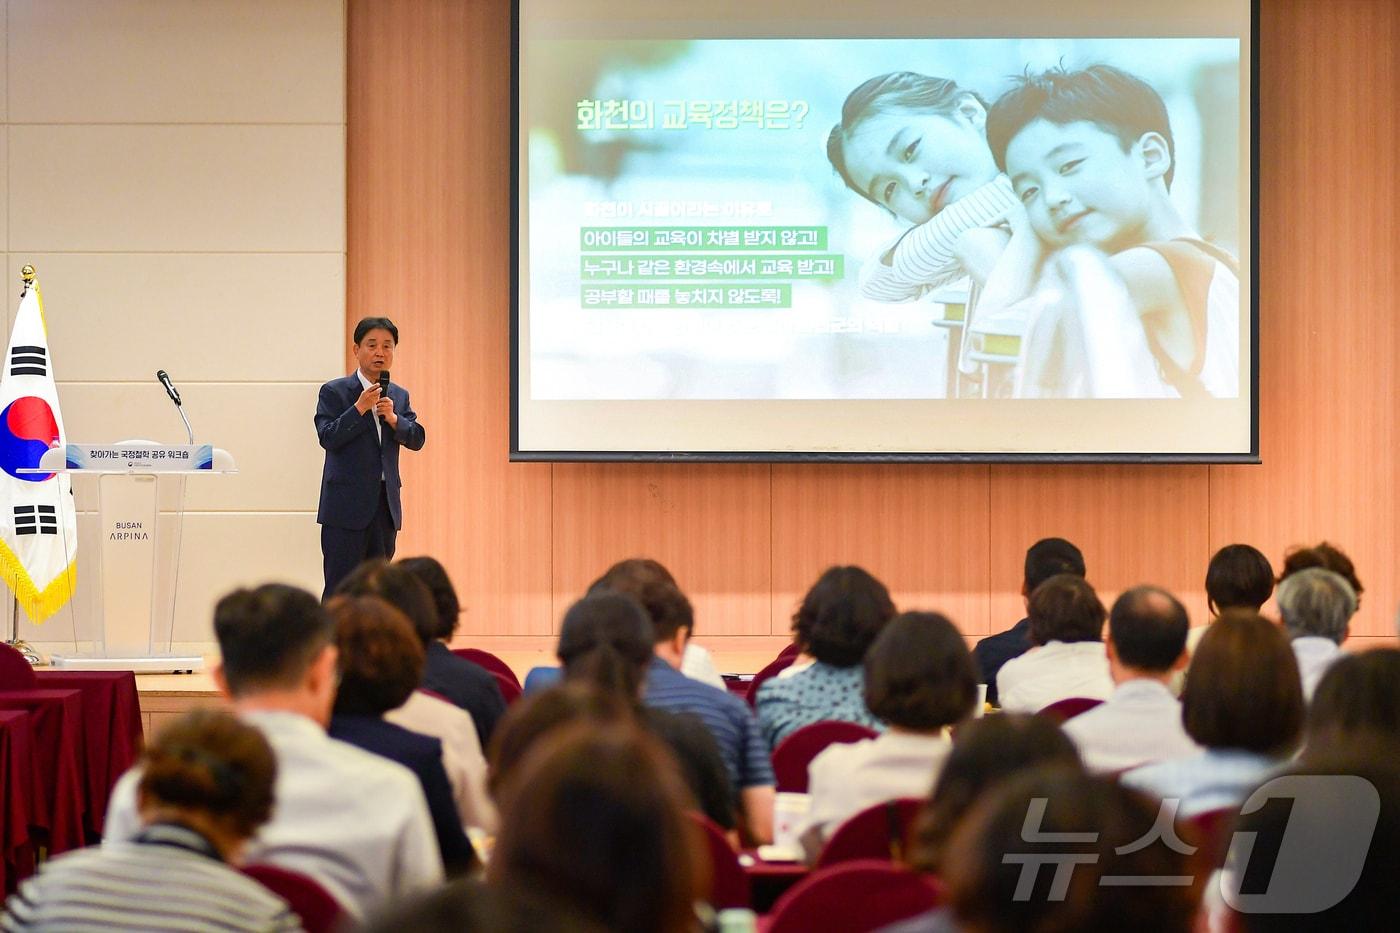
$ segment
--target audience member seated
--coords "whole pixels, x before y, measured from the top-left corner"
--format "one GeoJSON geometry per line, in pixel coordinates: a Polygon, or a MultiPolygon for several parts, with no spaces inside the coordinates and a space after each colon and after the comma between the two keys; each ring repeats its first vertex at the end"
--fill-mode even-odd
{"type": "Polygon", "coordinates": [[[771,750],[798,728],[825,720],[849,721],[879,730],[883,728],[865,704],[863,660],[867,650],[896,611],[885,585],[858,566],[829,567],[809,590],[793,618],[793,634],[803,653],[815,659],[814,663],[787,678],[772,678],[762,685],[755,700],[758,719],[771,750]]]}
{"type": "Polygon", "coordinates": [[[677,759],[683,775],[702,811],[719,826],[729,831],[736,827],[736,797],[715,739],[696,716],[641,705],[642,686],[652,659],[651,624],[641,606],[630,596],[612,592],[600,592],[577,601],[566,613],[560,631],[558,655],[563,667],[565,682],[582,682],[615,695],[632,706],[639,723],[665,743],[677,759]]]}
{"type": "Polygon", "coordinates": [[[1182,699],[1184,724],[1187,734],[1205,749],[1197,755],[1154,763],[1125,772],[1119,779],[1126,785],[1150,792],[1164,801],[1179,800],[1178,817],[1188,818],[1205,812],[1240,805],[1252,789],[1278,769],[1295,748],[1300,736],[1305,708],[1295,660],[1283,631],[1264,617],[1238,609],[1223,614],[1207,631],[1189,668],[1182,699]]]}
{"type": "Polygon", "coordinates": [[[1354,654],[1343,654],[1321,678],[1307,712],[1307,748],[1312,752],[1346,746],[1358,740],[1377,736],[1400,744],[1400,649],[1385,646],[1354,654]]]}
{"type": "Polygon", "coordinates": [[[1106,613],[1094,590],[1081,576],[1062,574],[1048,579],[1033,591],[1027,604],[1033,649],[1003,665],[998,675],[999,697],[1002,709],[1008,712],[1037,712],[1055,702],[1072,697],[1106,700],[1113,690],[1102,634],[1106,613]]]}
{"type": "MultiPolygon", "coordinates": [[[[727,690],[726,682],[718,670],[709,651],[692,639],[686,640],[679,668],[683,675],[718,688],[727,690]]],[[[650,558],[632,558],[617,563],[604,575],[604,579],[617,572],[624,572],[633,577],[656,579],[674,586],[679,590],[679,585],[665,566],[650,558]]],[[[561,671],[556,667],[536,666],[527,673],[523,691],[527,693],[553,685],[561,678],[561,671]]]]}
{"type": "MultiPolygon", "coordinates": [[[[326,736],[337,679],[333,624],[323,606],[306,591],[280,584],[267,584],[252,590],[238,590],[221,599],[215,609],[214,628],[222,659],[212,672],[217,686],[243,721],[260,729],[272,748],[277,762],[274,814],[248,845],[248,861],[272,864],[313,878],[354,915],[361,916],[394,898],[440,883],[444,874],[423,794],[412,774],[401,766],[326,736]]],[[[139,766],[122,777],[112,792],[103,846],[127,843],[141,833],[137,789],[143,773],[139,766]]]]}
{"type": "Polygon", "coordinates": [[[1203,880],[1192,874],[1187,855],[1157,832],[1159,803],[1105,777],[1050,766],[1000,784],[958,827],[949,845],[958,857],[948,860],[943,878],[958,929],[988,933],[1059,930],[1089,933],[1130,930],[1136,933],[1188,933],[1192,928],[1203,880]],[[1028,830],[1051,837],[1076,839],[1071,843],[1027,838],[1028,830]],[[1112,883],[1116,879],[1154,879],[1155,884],[1112,883]],[[1161,879],[1188,879],[1184,885],[1163,884],[1161,879]]]}
{"type": "Polygon", "coordinates": [[[428,895],[409,900],[380,915],[371,923],[361,928],[361,933],[451,933],[542,933],[608,933],[606,927],[551,903],[538,892],[518,891],[499,884],[488,884],[474,880],[457,880],[428,895]]]}
{"type": "MultiPolygon", "coordinates": [[[[435,605],[433,593],[412,570],[400,564],[391,565],[379,558],[362,564],[337,587],[337,595],[376,596],[392,605],[408,617],[425,649],[424,677],[421,686],[442,696],[471,715],[483,748],[488,746],[496,723],[505,712],[505,703],[494,676],[480,666],[452,653],[445,643],[456,629],[458,612],[450,607],[457,601],[444,572],[440,579],[448,588],[440,593],[444,601],[442,610],[435,605]]],[[[424,558],[418,558],[414,565],[422,570],[424,558]]]]}
{"type": "Polygon", "coordinates": [[[1341,575],[1353,589],[1359,607],[1364,588],[1356,574],[1353,562],[1343,551],[1328,542],[1324,541],[1310,548],[1293,548],[1285,555],[1284,566],[1278,577],[1279,583],[1291,575],[1307,568],[1319,567],[1341,575]]]}
{"type": "Polygon", "coordinates": [[[1077,769],[1082,766],[1076,749],[1055,723],[1042,717],[1018,714],[1003,714],[969,721],[960,727],[925,808],[917,822],[909,859],[911,867],[928,874],[942,875],[948,842],[959,820],[969,812],[982,795],[1001,782],[1039,765],[1058,765],[1077,769]]]}
{"type": "Polygon", "coordinates": [[[895,617],[882,631],[864,658],[866,706],[889,728],[877,738],[846,744],[833,744],[819,754],[809,766],[811,805],[801,839],[808,861],[814,861],[821,847],[840,824],[866,808],[888,800],[927,797],[951,748],[948,727],[968,717],[977,701],[976,672],[963,637],[950,621],[939,614],[912,612],[895,617]]]}
{"type": "Polygon", "coordinates": [[[590,586],[589,594],[608,592],[624,594],[638,602],[651,622],[652,654],[645,676],[644,703],[650,708],[693,715],[707,727],[718,746],[732,786],[738,790],[741,834],[756,845],[771,841],[775,780],[768,752],[752,710],[742,699],[685,675],[680,669],[684,652],[694,628],[693,608],[664,567],[651,560],[634,559],[617,563],[590,586]]]}
{"type": "Polygon", "coordinates": [[[530,751],[506,781],[499,797],[502,826],[489,864],[488,877],[494,884],[544,897],[574,916],[595,922],[614,933],[689,933],[697,927],[694,904],[704,887],[698,831],[685,816],[686,792],[673,760],[656,740],[635,727],[577,725],[549,734],[530,751]]]}
{"type": "Polygon", "coordinates": [[[286,903],[234,868],[247,841],[272,815],[277,764],[271,748],[260,732],[226,712],[200,709],[187,713],[162,730],[142,755],[135,803],[142,829],[127,843],[75,851],[48,862],[10,898],[0,926],[7,930],[91,931],[101,933],[116,929],[217,929],[232,931],[277,931],[301,929],[286,903]]]}
{"type": "MultiPolygon", "coordinates": [[[[1065,539],[1052,537],[1039,540],[1028,549],[1025,555],[1021,595],[1028,604],[1030,594],[1043,582],[1054,575],[1069,574],[1085,577],[1086,573],[1083,555],[1077,547],[1065,539]]],[[[979,670],[979,682],[987,686],[986,701],[996,706],[1000,705],[996,676],[1006,662],[1025,653],[1032,647],[1029,617],[1022,619],[1009,629],[979,640],[972,654],[979,670]]]]}
{"type": "Polygon", "coordinates": [[[386,713],[383,719],[409,730],[438,739],[442,746],[442,763],[452,790],[453,797],[464,827],[477,827],[488,833],[494,832],[496,825],[495,808],[486,789],[486,760],[473,720],[465,710],[419,687],[413,691],[403,705],[386,713]]]}
{"type": "Polygon", "coordinates": [[[1279,584],[1277,601],[1282,622],[1291,639],[1291,645],[1298,665],[1305,701],[1311,700],[1318,683],[1329,667],[1342,656],[1340,644],[1348,637],[1350,620],[1357,608],[1357,598],[1349,583],[1340,574],[1318,567],[1311,567],[1289,574],[1279,584]]]}
{"type": "Polygon", "coordinates": [[[1183,728],[1181,704],[1169,689],[1170,680],[1187,665],[1186,643],[1189,624],[1186,608],[1166,590],[1142,585],[1119,596],[1110,612],[1106,648],[1114,691],[1103,704],[1068,720],[1062,729],[1077,746],[1086,768],[1093,772],[1117,772],[1149,763],[1193,755],[1202,751],[1183,728]]]}
{"type": "MultiPolygon", "coordinates": [[[[1238,608],[1258,613],[1272,595],[1275,583],[1273,570],[1268,559],[1261,551],[1247,544],[1231,544],[1221,548],[1212,557],[1209,563],[1205,580],[1208,609],[1212,620],[1227,611],[1238,608]]],[[[1193,653],[1210,622],[1205,625],[1191,629],[1188,638],[1188,651],[1193,653]]]]}
{"type": "Polygon", "coordinates": [[[499,800],[502,789],[521,762],[548,734],[567,726],[583,724],[596,728],[619,725],[636,725],[638,710],[636,703],[579,679],[572,683],[565,683],[526,697],[512,706],[503,719],[489,751],[488,788],[493,798],[499,800]]]}
{"type": "Polygon", "coordinates": [[[1230,913],[1224,927],[1246,933],[1303,933],[1400,928],[1400,902],[1395,895],[1395,883],[1400,874],[1400,745],[1374,736],[1348,746],[1305,755],[1301,764],[1288,768],[1286,775],[1307,778],[1350,777],[1358,792],[1346,793],[1345,786],[1327,785],[1331,791],[1302,794],[1293,799],[1286,791],[1277,795],[1289,804],[1282,806],[1259,805],[1242,816],[1235,831],[1253,839],[1245,866],[1233,865],[1224,872],[1221,885],[1234,902],[1251,909],[1230,913]],[[1373,825],[1369,807],[1378,805],[1373,825]],[[1253,874],[1242,897],[1241,886],[1253,874]]]}
{"type": "Polygon", "coordinates": [[[442,762],[442,749],[440,741],[384,720],[384,713],[401,706],[422,679],[423,649],[406,617],[385,602],[375,597],[334,597],[326,606],[335,624],[340,680],[328,733],[333,737],[407,767],[418,780],[426,800],[444,866],[449,874],[463,874],[477,865],[475,854],[465,835],[442,762]]]}

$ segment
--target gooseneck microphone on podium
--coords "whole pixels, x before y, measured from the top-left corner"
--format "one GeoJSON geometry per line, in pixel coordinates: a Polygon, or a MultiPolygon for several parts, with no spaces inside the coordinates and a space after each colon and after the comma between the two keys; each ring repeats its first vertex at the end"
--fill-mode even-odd
{"type": "Polygon", "coordinates": [[[157,371],[155,375],[158,380],[165,389],[167,394],[175,405],[186,429],[189,445],[194,446],[193,432],[190,423],[183,410],[181,398],[173,384],[167,372],[162,369],[157,371]]]}

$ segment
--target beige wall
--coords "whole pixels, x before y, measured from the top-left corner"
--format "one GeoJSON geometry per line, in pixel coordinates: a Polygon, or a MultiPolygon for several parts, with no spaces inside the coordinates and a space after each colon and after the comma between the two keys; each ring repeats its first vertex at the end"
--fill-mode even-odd
{"type": "MultiPolygon", "coordinates": [[[[184,643],[208,643],[211,602],[233,585],[276,577],[319,589],[320,565],[315,511],[321,455],[310,423],[318,384],[345,370],[345,20],[343,0],[10,0],[0,3],[4,33],[0,96],[0,242],[7,254],[5,295],[18,295],[19,267],[32,262],[39,274],[66,431],[70,440],[100,442],[136,437],[183,444],[184,430],[152,373],[167,368],[180,388],[198,440],[228,448],[240,462],[240,475],[191,479],[174,639],[184,643]]],[[[38,629],[24,623],[21,634],[48,646],[72,637],[72,620],[62,614],[38,629]]]]}

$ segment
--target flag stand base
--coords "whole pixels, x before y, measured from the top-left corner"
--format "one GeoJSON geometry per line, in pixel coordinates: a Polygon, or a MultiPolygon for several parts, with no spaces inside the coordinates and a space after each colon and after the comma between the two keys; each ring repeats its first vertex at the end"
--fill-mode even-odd
{"type": "Polygon", "coordinates": [[[40,653],[35,648],[25,641],[16,639],[4,642],[6,644],[20,653],[31,666],[42,666],[46,663],[40,653]]]}

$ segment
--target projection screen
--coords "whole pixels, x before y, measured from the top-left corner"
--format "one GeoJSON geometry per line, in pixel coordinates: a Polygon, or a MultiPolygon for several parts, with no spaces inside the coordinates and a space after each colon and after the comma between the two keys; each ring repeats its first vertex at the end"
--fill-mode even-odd
{"type": "Polygon", "coordinates": [[[517,0],[513,96],[512,460],[1043,460],[1249,462],[1257,460],[1257,327],[1255,243],[1255,12],[1248,0],[1182,0],[1169,4],[995,0],[861,3],[591,0],[517,0]]]}

